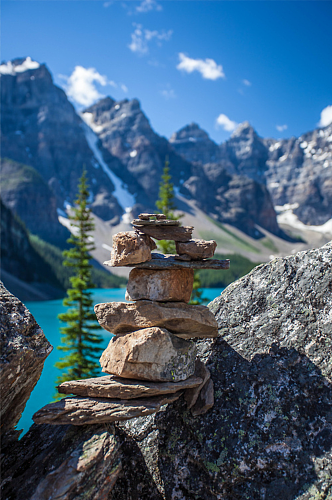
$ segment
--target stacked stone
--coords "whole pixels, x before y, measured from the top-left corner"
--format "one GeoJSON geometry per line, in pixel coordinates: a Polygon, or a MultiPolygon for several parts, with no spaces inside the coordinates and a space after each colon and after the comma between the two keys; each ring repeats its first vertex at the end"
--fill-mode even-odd
{"type": "Polygon", "coordinates": [[[162,405],[176,400],[184,393],[187,404],[194,415],[202,414],[213,406],[213,384],[206,366],[196,359],[196,348],[192,338],[214,338],[219,334],[215,317],[206,306],[188,304],[192,293],[195,268],[201,268],[228,269],[230,262],[212,259],[217,242],[191,239],[193,227],[181,226],[179,221],[167,220],[163,214],[140,214],[138,219],[133,221],[133,231],[119,233],[113,237],[113,248],[110,261],[104,263],[112,267],[121,266],[134,267],[130,272],[126,294],[126,302],[103,303],[95,306],[96,316],[101,326],[114,335],[100,359],[101,368],[108,376],[62,383],[58,388],[60,393],[76,395],[44,407],[34,415],[34,422],[41,423],[82,425],[89,423],[119,421],[157,412],[162,405]],[[168,256],[150,252],[157,248],[153,239],[175,241],[177,255],[168,256]]]}

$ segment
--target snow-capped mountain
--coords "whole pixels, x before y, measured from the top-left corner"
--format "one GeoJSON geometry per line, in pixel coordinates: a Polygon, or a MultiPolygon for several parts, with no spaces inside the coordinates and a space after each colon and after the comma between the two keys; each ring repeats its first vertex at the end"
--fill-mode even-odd
{"type": "Polygon", "coordinates": [[[228,141],[218,145],[212,141],[204,131],[195,126],[193,135],[193,126],[186,126],[172,136],[170,140],[175,150],[188,160],[193,159],[202,165],[212,162],[216,164],[214,169],[248,177],[266,185],[277,211],[282,212],[291,210],[304,224],[321,225],[327,222],[332,216],[332,125],[309,132],[300,137],[280,140],[260,138],[249,122],[244,122],[234,132],[228,141]]]}
{"type": "Polygon", "coordinates": [[[56,212],[64,218],[66,207],[74,202],[79,177],[85,164],[91,188],[91,207],[96,215],[111,225],[117,224],[126,213],[154,209],[165,159],[168,158],[175,190],[192,201],[211,218],[234,226],[255,239],[263,236],[258,226],[280,236],[284,236],[278,225],[274,205],[284,207],[290,204],[303,222],[313,224],[326,222],[331,216],[331,132],[329,128],[317,130],[300,138],[281,141],[260,138],[248,123],[242,124],[225,143],[218,145],[196,124],[189,125],[173,135],[170,141],[158,135],[152,128],[137,99],[116,101],[110,97],[105,98],[78,114],[62,89],[54,85],[51,74],[45,65],[27,58],[21,58],[0,65],[2,112],[2,157],[10,160],[2,163],[2,171],[6,173],[1,182],[1,193],[4,203],[17,213],[31,230],[50,241],[59,229],[56,212]]]}

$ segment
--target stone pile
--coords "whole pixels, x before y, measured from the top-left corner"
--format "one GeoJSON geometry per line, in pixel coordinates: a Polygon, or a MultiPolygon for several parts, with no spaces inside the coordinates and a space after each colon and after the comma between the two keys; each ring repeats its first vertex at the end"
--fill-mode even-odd
{"type": "Polygon", "coordinates": [[[114,335],[100,358],[101,369],[108,376],[65,382],[58,387],[60,393],[74,395],[48,405],[37,412],[33,418],[35,423],[68,424],[80,425],[125,420],[157,412],[162,405],[175,401],[183,394],[193,416],[205,413],[214,404],[213,385],[209,372],[203,363],[196,359],[196,348],[192,338],[213,338],[218,336],[218,327],[215,317],[206,306],[188,304],[193,289],[194,269],[229,269],[229,261],[212,259],[216,248],[216,242],[191,238],[193,227],[180,226],[179,221],[169,220],[162,214],[140,214],[139,218],[132,222],[134,230],[120,233],[114,236],[111,260],[104,263],[112,267],[121,266],[134,267],[130,272],[126,295],[128,302],[103,303],[95,306],[95,312],[100,325],[114,335]],[[177,255],[169,256],[150,252],[157,247],[153,239],[175,240],[177,255]]]}

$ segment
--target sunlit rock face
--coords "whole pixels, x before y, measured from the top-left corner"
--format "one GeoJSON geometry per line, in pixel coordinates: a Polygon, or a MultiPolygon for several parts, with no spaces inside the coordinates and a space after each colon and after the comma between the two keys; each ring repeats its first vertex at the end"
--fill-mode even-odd
{"type": "Polygon", "coordinates": [[[15,427],[19,420],[32,391],[39,378],[46,358],[52,350],[52,347],[34,318],[22,302],[5,289],[0,281],[0,316],[1,348],[0,368],[1,386],[1,431],[5,444],[10,435],[15,436],[15,427]]]}
{"type": "Polygon", "coordinates": [[[119,159],[125,166],[128,185],[138,185],[141,194],[147,202],[153,205],[158,196],[159,183],[167,157],[169,161],[172,180],[176,186],[181,186],[190,175],[191,167],[190,163],[177,154],[166,139],[156,134],[152,128],[137,99],[116,101],[108,97],[87,108],[81,115],[97,134],[104,148],[111,154],[119,159]]]}
{"type": "Polygon", "coordinates": [[[298,139],[294,138],[279,141],[273,140],[266,140],[265,142],[269,149],[269,159],[267,163],[268,169],[266,174],[267,184],[275,205],[282,207],[287,204],[293,204],[293,211],[303,223],[313,225],[322,225],[332,217],[332,124],[324,128],[320,128],[302,135],[298,139]]]}
{"type": "Polygon", "coordinates": [[[189,161],[197,162],[206,168],[206,164],[213,164],[214,176],[221,175],[224,170],[228,173],[248,177],[257,182],[265,184],[272,198],[273,205],[281,208],[290,205],[295,215],[305,224],[322,225],[332,217],[332,125],[316,129],[297,138],[283,139],[262,139],[247,121],[238,126],[229,139],[222,144],[218,145],[210,139],[207,133],[194,124],[189,125],[173,134],[170,140],[175,150],[189,161]]]}
{"type": "Polygon", "coordinates": [[[119,500],[136,499],[223,499],[232,500],[238,498],[262,499],[309,500],[316,496],[328,496],[332,487],[331,432],[332,374],[331,370],[332,294],[332,243],[321,248],[274,260],[253,270],[250,274],[231,284],[209,307],[216,317],[219,327],[219,339],[196,342],[200,358],[210,370],[215,392],[215,404],[205,415],[193,417],[180,400],[158,414],[143,421],[139,419],[118,425],[118,432],[123,440],[123,474],[115,486],[114,495],[119,500]]]}

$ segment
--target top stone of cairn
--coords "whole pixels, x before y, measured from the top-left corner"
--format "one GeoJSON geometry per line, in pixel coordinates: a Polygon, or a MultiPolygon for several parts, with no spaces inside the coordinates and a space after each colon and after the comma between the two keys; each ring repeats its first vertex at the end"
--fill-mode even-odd
{"type": "Polygon", "coordinates": [[[170,220],[163,214],[141,213],[138,218],[131,221],[134,227],[134,231],[123,232],[113,236],[113,248],[110,261],[104,262],[104,265],[113,267],[120,266],[137,267],[141,269],[152,269],[156,270],[165,269],[181,269],[185,268],[198,269],[229,269],[229,260],[222,260],[212,259],[216,248],[216,242],[212,240],[208,241],[201,239],[192,239],[192,233],[194,228],[191,226],[181,226],[179,221],[170,220]],[[151,254],[151,250],[158,248],[152,238],[159,240],[173,240],[176,244],[177,255],[164,255],[155,253],[151,254]]]}

